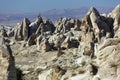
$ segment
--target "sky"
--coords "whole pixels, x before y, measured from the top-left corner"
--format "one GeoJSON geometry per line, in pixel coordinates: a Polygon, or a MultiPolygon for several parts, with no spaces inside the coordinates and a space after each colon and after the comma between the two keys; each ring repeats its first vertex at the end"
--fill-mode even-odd
{"type": "Polygon", "coordinates": [[[114,7],[119,4],[120,4],[120,0],[0,0],[0,13],[20,13],[35,12],[42,12],[53,9],[65,9],[70,8],[75,9],[73,8],[88,7],[92,7],[90,6],[95,7],[114,7]]]}

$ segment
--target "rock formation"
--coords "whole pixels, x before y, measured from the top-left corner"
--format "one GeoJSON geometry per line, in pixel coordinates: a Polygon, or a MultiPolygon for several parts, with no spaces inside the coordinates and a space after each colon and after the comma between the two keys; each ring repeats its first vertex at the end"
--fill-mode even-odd
{"type": "Polygon", "coordinates": [[[21,40],[27,40],[29,36],[29,27],[30,21],[26,18],[25,17],[21,24],[18,24],[15,29],[15,35],[14,35],[16,40],[20,41],[21,40]]]}
{"type": "MultiPolygon", "coordinates": [[[[99,12],[96,8],[92,7],[90,8],[88,12],[81,21],[79,19],[65,18],[66,17],[58,19],[55,23],[52,23],[49,19],[45,19],[40,16],[38,16],[36,20],[33,22],[31,22],[26,18],[19,24],[10,30],[5,29],[2,31],[2,35],[0,37],[1,42],[0,44],[13,44],[11,45],[14,54],[17,59],[16,64],[23,72],[23,79],[30,80],[120,80],[120,58],[119,60],[120,54],[119,52],[120,48],[120,35],[119,37],[120,31],[120,5],[118,5],[111,13],[107,14],[100,14],[99,12]],[[15,44],[10,43],[15,41],[15,44]],[[21,48],[21,44],[23,44],[23,47],[21,48]],[[6,41],[5,43],[3,42],[6,41]]],[[[14,63],[14,59],[11,53],[11,50],[8,49],[8,45],[4,46],[6,47],[1,46],[1,64],[0,68],[2,73],[1,73],[0,78],[1,80],[5,80],[10,77],[15,78],[11,80],[16,80],[16,74],[14,74],[10,72],[15,72],[14,63]],[[2,79],[1,75],[2,76],[4,76],[5,74],[5,79],[2,79]],[[2,72],[2,69],[5,69],[5,72],[2,72]],[[14,66],[12,68],[10,68],[12,67],[8,68],[10,66],[14,66]],[[6,65],[7,66],[8,69],[6,69],[6,65]],[[10,73],[12,74],[6,74],[10,73]]]]}
{"type": "Polygon", "coordinates": [[[49,42],[47,38],[43,39],[43,42],[41,42],[40,47],[41,47],[43,52],[47,52],[51,50],[51,47],[49,42]]]}

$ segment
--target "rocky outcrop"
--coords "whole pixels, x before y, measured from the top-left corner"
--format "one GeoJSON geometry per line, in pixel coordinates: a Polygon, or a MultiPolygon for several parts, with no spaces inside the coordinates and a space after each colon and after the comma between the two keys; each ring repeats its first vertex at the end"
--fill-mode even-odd
{"type": "Polygon", "coordinates": [[[25,17],[21,24],[18,24],[15,28],[15,33],[14,37],[15,35],[15,40],[19,40],[17,41],[23,40],[27,40],[29,36],[29,27],[30,21],[26,18],[25,17]]]}
{"type": "Polygon", "coordinates": [[[37,37],[37,35],[36,34],[32,34],[28,39],[27,44],[27,46],[30,46],[36,44],[35,41],[35,40],[37,37]]]}
{"type": "Polygon", "coordinates": [[[44,32],[50,31],[52,34],[55,30],[55,28],[53,24],[50,20],[44,20],[39,26],[37,30],[36,31],[37,36],[38,35],[42,34],[42,35],[46,33],[44,32]]]}
{"type": "Polygon", "coordinates": [[[43,32],[51,31],[52,34],[55,30],[55,27],[53,23],[52,24],[52,20],[51,22],[48,18],[47,20],[44,20],[45,28],[44,27],[45,31],[43,32]]]}
{"type": "Polygon", "coordinates": [[[71,28],[74,28],[76,30],[80,30],[81,22],[80,21],[76,19],[75,21],[75,19],[67,18],[62,18],[58,20],[55,24],[56,28],[55,33],[60,32],[61,33],[65,33],[71,30],[71,28]]]}
{"type": "Polygon", "coordinates": [[[119,41],[118,40],[120,39],[112,39],[110,40],[109,39],[107,40],[103,43],[104,47],[102,45],[102,49],[101,47],[98,53],[97,60],[98,61],[96,61],[99,66],[98,73],[96,74],[100,76],[99,77],[103,80],[104,79],[119,80],[120,79],[119,76],[119,67],[120,69],[119,64],[119,58],[118,58],[120,54],[119,53],[119,41]],[[109,41],[112,43],[110,44],[109,45],[109,41]]]}
{"type": "Polygon", "coordinates": [[[47,52],[51,50],[51,46],[47,38],[46,38],[44,39],[43,39],[40,45],[40,47],[43,49],[41,49],[43,52],[47,52]]]}
{"type": "Polygon", "coordinates": [[[97,40],[99,43],[101,41],[102,37],[108,37],[106,38],[112,37],[111,34],[112,30],[111,32],[110,26],[108,26],[109,22],[108,24],[105,18],[104,20],[102,16],[101,17],[98,11],[96,11],[98,10],[92,7],[83,19],[82,22],[82,28],[81,26],[82,31],[86,34],[87,32],[89,35],[90,32],[94,32],[93,33],[95,37],[92,37],[91,35],[92,40],[93,38],[95,39],[91,41],[97,40]]]}
{"type": "MultiPolygon", "coordinates": [[[[49,19],[44,19],[40,16],[37,17],[36,21],[35,21],[31,23],[26,19],[20,24],[8,33],[7,32],[8,37],[4,38],[2,39],[0,44],[4,44],[4,41],[9,41],[5,43],[11,44],[10,43],[11,40],[12,42],[12,36],[10,39],[9,36],[13,34],[15,35],[15,37],[16,41],[13,41],[17,44],[12,44],[11,48],[12,47],[17,58],[18,58],[16,62],[18,63],[18,67],[22,69],[24,73],[24,77],[29,80],[34,80],[32,79],[39,80],[91,80],[119,80],[120,78],[120,58],[119,60],[120,55],[119,50],[120,44],[120,40],[119,35],[120,31],[119,27],[120,21],[120,6],[118,5],[112,12],[107,15],[108,14],[100,14],[95,7],[91,7],[88,12],[85,16],[81,21],[77,19],[67,18],[62,18],[58,20],[57,20],[54,25],[49,19]],[[18,49],[22,42],[23,46],[20,50],[18,49]],[[44,65],[41,69],[40,65],[41,66],[44,65]],[[35,78],[38,76],[38,79],[35,78]]],[[[2,54],[3,58],[1,60],[6,59],[4,60],[9,61],[9,57],[11,57],[7,54],[2,54]]],[[[1,49],[3,53],[3,50],[4,48],[1,49]]]]}
{"type": "Polygon", "coordinates": [[[115,37],[119,37],[119,33],[120,21],[120,5],[116,6],[114,10],[110,13],[110,16],[113,18],[114,22],[113,24],[114,28],[113,28],[115,33],[115,37]]]}
{"type": "Polygon", "coordinates": [[[43,21],[42,17],[40,16],[38,16],[36,20],[34,22],[30,23],[29,28],[30,28],[29,32],[29,36],[31,36],[33,33],[34,35],[37,30],[39,26],[43,21]]]}
{"type": "Polygon", "coordinates": [[[24,41],[25,40],[27,40],[29,36],[29,26],[30,22],[26,17],[23,21],[23,28],[22,33],[24,41]]]}

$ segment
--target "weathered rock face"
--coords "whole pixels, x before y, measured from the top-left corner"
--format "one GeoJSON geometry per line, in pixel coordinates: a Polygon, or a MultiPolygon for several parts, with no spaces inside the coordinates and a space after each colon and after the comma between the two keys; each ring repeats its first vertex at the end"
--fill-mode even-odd
{"type": "Polygon", "coordinates": [[[38,28],[36,32],[37,35],[43,34],[44,30],[45,32],[44,28],[45,30],[45,25],[42,23],[41,23],[38,28]]]}
{"type": "Polygon", "coordinates": [[[120,5],[119,5],[110,13],[112,14],[110,14],[114,21],[113,26],[115,27],[113,28],[115,33],[115,37],[119,37],[119,34],[120,30],[119,32],[120,24],[120,5]]]}
{"type": "Polygon", "coordinates": [[[22,29],[23,33],[22,31],[23,35],[23,39],[26,40],[28,39],[29,35],[29,26],[30,22],[26,17],[23,21],[23,31],[22,29]]]}
{"type": "Polygon", "coordinates": [[[29,25],[30,30],[28,31],[30,32],[29,35],[30,37],[33,33],[34,35],[37,30],[39,26],[43,21],[42,17],[40,16],[38,16],[36,20],[29,25]]]}
{"type": "Polygon", "coordinates": [[[74,28],[76,30],[80,30],[80,29],[81,22],[80,21],[76,19],[75,21],[75,19],[67,18],[62,18],[58,20],[55,24],[56,28],[55,33],[60,32],[61,33],[65,33],[71,30],[71,28],[74,28]]]}
{"type": "Polygon", "coordinates": [[[120,69],[119,65],[120,67],[119,62],[120,62],[119,59],[120,54],[119,51],[119,45],[120,47],[119,43],[119,39],[108,39],[105,41],[106,42],[101,45],[103,46],[100,46],[100,49],[98,55],[98,62],[97,60],[99,67],[97,75],[99,75],[99,77],[103,80],[105,79],[118,80],[120,79],[119,76],[119,69],[120,69]]]}
{"type": "Polygon", "coordinates": [[[15,63],[14,57],[13,57],[11,49],[8,45],[6,45],[3,47],[4,46],[0,47],[0,71],[1,69],[0,76],[0,80],[17,80],[16,72],[15,63]]]}
{"type": "Polygon", "coordinates": [[[36,34],[32,34],[29,38],[27,42],[27,46],[30,46],[36,44],[35,41],[35,40],[37,37],[37,35],[36,34]]]}
{"type": "Polygon", "coordinates": [[[15,35],[14,35],[16,40],[20,41],[21,40],[27,40],[29,36],[29,27],[30,21],[26,18],[25,18],[22,23],[17,25],[15,29],[15,35]]]}
{"type": "Polygon", "coordinates": [[[45,33],[47,31],[51,31],[52,34],[55,30],[55,27],[53,23],[48,19],[49,20],[44,20],[44,23],[46,27],[45,28],[45,33]]]}
{"type": "Polygon", "coordinates": [[[39,35],[36,39],[37,50],[40,50],[41,46],[40,48],[40,45],[43,39],[43,36],[41,35],[39,35]]]}
{"type": "Polygon", "coordinates": [[[55,28],[53,24],[50,20],[44,20],[39,26],[36,32],[37,35],[43,34],[42,35],[46,33],[44,32],[50,31],[52,34],[55,30],[55,28]]]}
{"type": "MultiPolygon", "coordinates": [[[[112,31],[111,26],[108,26],[109,22],[107,23],[106,24],[107,20],[108,19],[106,19],[101,16],[100,15],[98,11],[94,8],[90,8],[89,12],[87,14],[83,19],[82,21],[82,25],[81,29],[85,35],[86,34],[89,33],[87,34],[93,33],[93,35],[89,36],[92,38],[90,39],[94,39],[91,41],[95,41],[100,42],[102,37],[107,37],[108,38],[113,36],[111,36],[112,32],[111,34],[112,31]]],[[[83,37],[85,36],[84,34],[83,37]]]]}
{"type": "Polygon", "coordinates": [[[51,50],[51,47],[49,42],[48,39],[44,38],[46,39],[43,39],[43,40],[39,46],[41,46],[38,48],[41,48],[43,52],[47,52],[51,50]]]}
{"type": "Polygon", "coordinates": [[[87,55],[92,57],[94,54],[94,43],[92,42],[81,42],[79,46],[79,51],[83,53],[82,55],[87,55]]]}

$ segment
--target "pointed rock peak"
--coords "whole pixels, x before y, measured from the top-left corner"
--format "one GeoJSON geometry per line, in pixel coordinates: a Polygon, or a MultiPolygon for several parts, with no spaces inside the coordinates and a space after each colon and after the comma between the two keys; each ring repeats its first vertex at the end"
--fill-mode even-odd
{"type": "Polygon", "coordinates": [[[42,19],[41,15],[38,15],[37,17],[38,19],[42,19]]]}
{"type": "Polygon", "coordinates": [[[28,18],[24,18],[23,21],[29,21],[28,18]]]}
{"type": "Polygon", "coordinates": [[[120,8],[120,4],[119,4],[116,6],[120,8]]]}
{"type": "Polygon", "coordinates": [[[25,23],[29,25],[30,23],[29,19],[28,18],[24,18],[23,21],[23,23],[25,23]]]}
{"type": "Polygon", "coordinates": [[[116,6],[113,10],[113,12],[120,12],[120,4],[116,6]]]}
{"type": "Polygon", "coordinates": [[[90,17],[91,13],[95,14],[97,17],[100,16],[100,15],[97,9],[93,7],[91,7],[88,11],[87,13],[82,20],[83,24],[86,22],[90,23],[90,17]]]}
{"type": "Polygon", "coordinates": [[[116,18],[119,16],[120,16],[120,4],[118,5],[113,9],[111,13],[110,12],[111,17],[116,18]]]}
{"type": "Polygon", "coordinates": [[[116,6],[116,9],[120,9],[120,4],[116,6]]]}
{"type": "Polygon", "coordinates": [[[43,20],[41,16],[39,15],[38,15],[36,20],[41,21],[43,20]]]}
{"type": "Polygon", "coordinates": [[[92,12],[99,16],[100,15],[97,9],[93,7],[90,8],[88,13],[92,13],[92,12]]]}
{"type": "Polygon", "coordinates": [[[43,23],[43,20],[41,16],[39,15],[38,14],[36,21],[35,21],[39,26],[42,21],[43,23]]]}
{"type": "Polygon", "coordinates": [[[96,11],[96,8],[94,7],[90,7],[90,9],[88,10],[92,11],[96,11]]]}
{"type": "Polygon", "coordinates": [[[52,21],[49,19],[45,19],[43,20],[44,24],[52,24],[52,21]]]}

